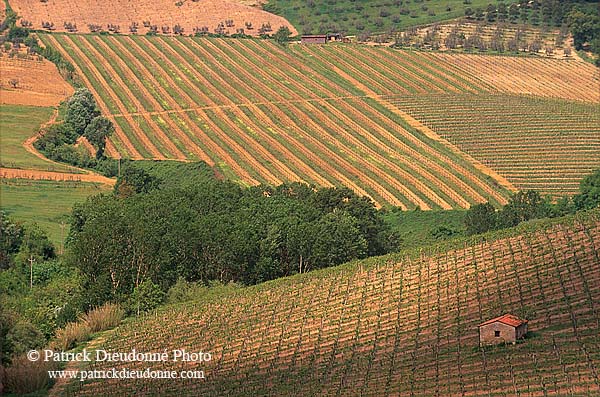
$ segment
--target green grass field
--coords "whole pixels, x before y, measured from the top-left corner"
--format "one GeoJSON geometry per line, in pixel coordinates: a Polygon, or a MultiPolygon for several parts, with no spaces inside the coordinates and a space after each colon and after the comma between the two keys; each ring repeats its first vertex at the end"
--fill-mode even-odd
{"type": "Polygon", "coordinates": [[[464,236],[464,210],[454,210],[444,211],[434,210],[432,211],[389,211],[383,216],[386,222],[400,239],[400,245],[402,249],[406,249],[434,244],[443,240],[460,236],[464,236]]]}
{"type": "MultiPolygon", "coordinates": [[[[67,225],[73,204],[84,201],[89,196],[110,191],[106,186],[92,183],[39,181],[16,179],[0,179],[0,208],[8,214],[14,221],[29,222],[36,222],[48,235],[53,244],[58,248],[61,240],[61,228],[60,223],[64,220],[67,225]]],[[[68,225],[64,231],[64,237],[68,233],[68,225]]]]}
{"type": "Polygon", "coordinates": [[[8,168],[32,169],[52,171],[72,171],[72,167],[58,165],[41,159],[28,152],[23,146],[23,142],[28,138],[34,135],[42,124],[48,121],[51,117],[53,109],[48,107],[40,107],[16,105],[0,105],[0,166],[8,168]]]}
{"type": "Polygon", "coordinates": [[[344,0],[310,0],[306,1],[290,0],[270,0],[263,8],[268,11],[285,17],[295,26],[300,33],[311,34],[333,32],[339,32],[350,34],[381,32],[388,31],[393,28],[402,29],[412,26],[426,24],[460,17],[464,16],[464,11],[468,6],[473,9],[486,7],[490,1],[484,0],[473,0],[471,4],[467,5],[461,0],[449,0],[442,2],[420,1],[395,1],[369,0],[364,1],[344,0]]]}

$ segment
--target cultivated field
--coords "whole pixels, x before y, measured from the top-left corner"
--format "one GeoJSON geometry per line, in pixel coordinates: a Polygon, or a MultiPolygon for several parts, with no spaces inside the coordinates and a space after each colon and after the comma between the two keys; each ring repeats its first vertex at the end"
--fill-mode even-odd
{"type": "Polygon", "coordinates": [[[39,35],[43,42],[59,49],[77,67],[86,85],[92,88],[104,113],[113,117],[117,128],[108,148],[111,155],[133,158],[178,159],[198,159],[220,167],[225,175],[252,185],[262,182],[276,184],[291,180],[301,180],[323,186],[344,185],[383,204],[387,203],[407,208],[439,208],[468,207],[471,203],[489,200],[496,203],[505,202],[508,191],[490,170],[477,169],[462,153],[450,149],[436,137],[404,121],[403,114],[378,97],[393,92],[477,92],[487,89],[486,84],[441,63],[425,67],[421,55],[350,47],[296,47],[286,50],[266,41],[161,37],[138,37],[39,35]],[[366,64],[364,50],[370,53],[373,61],[366,64]]]}
{"type": "Polygon", "coordinates": [[[206,380],[178,380],[73,381],[70,389],[53,390],[54,394],[89,396],[146,395],[204,395],[253,396],[257,395],[480,396],[520,395],[525,396],[592,396],[600,394],[600,320],[598,303],[600,299],[600,213],[594,212],[575,219],[570,218],[554,224],[522,227],[498,240],[488,239],[470,243],[451,251],[416,254],[412,257],[388,256],[267,283],[210,299],[167,308],[143,318],[128,322],[94,342],[95,347],[114,352],[158,352],[185,349],[189,352],[211,352],[211,362],[98,362],[84,368],[99,370],[113,368],[168,370],[205,370],[206,380]],[[478,323],[508,312],[529,319],[529,337],[519,344],[482,348],[478,346],[478,323]]]}
{"type": "Polygon", "coordinates": [[[509,192],[517,190],[512,184],[477,158],[471,157],[416,119],[384,99],[390,96],[454,95],[514,92],[597,101],[597,93],[591,89],[599,81],[595,67],[581,62],[487,56],[444,55],[358,46],[292,46],[286,49],[267,41],[172,37],[65,35],[39,35],[44,44],[55,47],[76,66],[83,81],[95,94],[103,112],[114,120],[117,130],[107,147],[109,155],[137,159],[202,160],[219,167],[226,177],[251,185],[299,180],[321,186],[344,185],[363,195],[368,195],[381,205],[390,204],[404,208],[466,208],[477,202],[505,203],[509,192]],[[494,72],[503,78],[491,78],[494,72]],[[521,85],[513,79],[522,78],[521,85]]]}
{"type": "Polygon", "coordinates": [[[278,30],[280,26],[286,26],[295,34],[295,28],[282,17],[271,14],[260,9],[244,5],[236,1],[220,0],[203,0],[199,1],[189,0],[178,1],[172,0],[137,0],[133,2],[129,0],[113,0],[100,2],[93,0],[76,1],[72,0],[50,0],[44,1],[10,0],[11,6],[23,21],[31,22],[33,29],[43,29],[42,22],[53,23],[53,30],[62,31],[73,30],[73,24],[77,32],[90,32],[90,25],[97,25],[100,30],[109,31],[109,25],[118,26],[118,32],[125,34],[133,33],[130,28],[137,24],[136,33],[144,34],[150,29],[145,25],[156,26],[159,33],[163,33],[163,27],[169,27],[167,34],[172,34],[177,24],[183,29],[183,34],[190,35],[195,33],[194,29],[207,28],[207,33],[215,33],[219,24],[223,22],[223,34],[235,34],[238,29],[243,29],[245,34],[258,35],[262,25],[269,25],[272,33],[278,30]],[[250,22],[251,28],[245,25],[250,22]]]}
{"type": "MultiPolygon", "coordinates": [[[[495,51],[489,47],[495,40],[503,46],[502,52],[514,51],[515,45],[518,52],[530,52],[530,46],[535,43],[539,43],[539,49],[538,54],[561,59],[576,56],[572,37],[566,37],[567,33],[558,28],[551,28],[547,27],[541,28],[528,25],[519,25],[507,23],[490,23],[465,20],[457,20],[412,29],[387,36],[391,39],[399,39],[404,47],[432,45],[435,41],[439,46],[439,50],[449,50],[446,46],[446,39],[453,34],[466,38],[477,36],[485,43],[488,50],[495,51]],[[565,49],[571,53],[565,57],[565,49]]],[[[464,50],[463,44],[457,47],[459,51],[464,50]]]]}
{"type": "Polygon", "coordinates": [[[555,196],[577,193],[582,178],[600,167],[600,113],[597,104],[501,94],[503,95],[463,95],[409,96],[393,98],[391,102],[410,114],[439,134],[507,178],[513,185],[522,190],[532,189],[555,196]]]}
{"type": "Polygon", "coordinates": [[[0,77],[0,104],[27,105],[40,106],[45,107],[56,106],[75,91],[62,77],[54,64],[47,60],[30,57],[25,59],[16,57],[10,58],[5,52],[0,58],[0,69],[2,73],[0,77]]]}
{"type": "Polygon", "coordinates": [[[571,60],[558,61],[553,59],[541,58],[501,56],[486,56],[458,54],[433,53],[429,55],[435,62],[447,62],[464,71],[493,86],[495,90],[507,93],[536,95],[546,97],[552,97],[600,103],[600,69],[586,62],[571,60]]]}

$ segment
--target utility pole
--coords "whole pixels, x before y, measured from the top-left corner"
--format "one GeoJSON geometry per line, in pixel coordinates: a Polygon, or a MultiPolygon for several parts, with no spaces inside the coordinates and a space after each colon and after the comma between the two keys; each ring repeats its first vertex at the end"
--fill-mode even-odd
{"type": "Polygon", "coordinates": [[[64,254],[64,230],[66,226],[66,222],[65,224],[64,220],[61,220],[60,226],[61,230],[61,248],[60,253],[61,255],[64,254]]]}
{"type": "Polygon", "coordinates": [[[30,289],[32,289],[33,283],[33,263],[35,260],[31,254],[28,260],[30,264],[30,289]]]}

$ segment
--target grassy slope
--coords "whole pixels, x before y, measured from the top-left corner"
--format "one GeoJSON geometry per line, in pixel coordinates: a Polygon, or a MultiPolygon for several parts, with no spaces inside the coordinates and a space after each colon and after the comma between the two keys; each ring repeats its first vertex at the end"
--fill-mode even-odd
{"type": "Polygon", "coordinates": [[[401,239],[401,247],[405,249],[430,245],[453,236],[456,237],[464,235],[464,210],[452,210],[444,211],[435,210],[431,211],[389,211],[384,214],[384,219],[401,239]],[[451,236],[444,236],[441,227],[454,232],[451,236]]]}
{"type": "Polygon", "coordinates": [[[265,9],[283,16],[291,22],[300,33],[309,33],[344,32],[351,35],[363,32],[381,32],[390,30],[391,28],[400,29],[464,16],[465,7],[478,8],[485,8],[489,2],[488,0],[473,0],[471,5],[465,5],[462,0],[430,1],[405,1],[401,2],[377,0],[356,1],[352,0],[339,0],[335,1],[321,0],[313,0],[314,7],[309,6],[310,1],[286,0],[269,0],[265,9]],[[402,8],[410,11],[410,15],[403,15],[399,12],[402,8]],[[384,17],[386,11],[390,14],[384,17]],[[431,10],[435,14],[430,16],[431,10]]]}
{"type": "MultiPolygon", "coordinates": [[[[359,395],[505,395],[509,394],[556,395],[596,395],[600,390],[595,369],[600,363],[600,336],[596,303],[600,297],[598,240],[600,236],[600,213],[596,212],[556,220],[531,222],[514,229],[432,248],[427,256],[418,252],[370,259],[312,273],[277,280],[197,302],[167,307],[155,315],[127,322],[107,336],[101,347],[115,351],[159,351],[183,348],[189,351],[210,351],[214,361],[199,364],[189,363],[131,364],[129,368],[205,369],[207,378],[204,382],[138,380],[113,384],[113,390],[108,382],[83,382],[81,395],[127,393],[189,395],[359,395]],[[500,347],[478,348],[477,323],[505,312],[510,312],[529,318],[530,336],[524,343],[500,347]],[[455,247],[456,251],[443,252],[444,248],[455,247]]],[[[113,363],[95,364],[96,369],[111,368],[113,363]]]]}
{"type": "MultiPolygon", "coordinates": [[[[107,191],[106,185],[83,183],[19,180],[12,180],[1,179],[0,184],[0,208],[16,221],[35,222],[48,233],[50,240],[59,248],[61,233],[60,222],[63,220],[68,224],[72,206],[76,203],[84,201],[88,196],[107,191]]],[[[64,229],[64,236],[67,236],[68,229],[64,229]]]]}
{"type": "Polygon", "coordinates": [[[0,105],[0,164],[5,167],[11,168],[34,169],[56,171],[62,171],[70,169],[66,166],[62,167],[45,161],[37,157],[26,151],[22,144],[28,138],[34,135],[39,129],[40,125],[48,121],[52,114],[52,108],[47,108],[30,106],[12,105],[0,105]]]}

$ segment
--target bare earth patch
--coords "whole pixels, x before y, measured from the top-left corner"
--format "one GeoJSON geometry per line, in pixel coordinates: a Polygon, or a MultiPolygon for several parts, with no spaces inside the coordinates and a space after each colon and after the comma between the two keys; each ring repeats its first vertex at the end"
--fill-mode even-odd
{"type": "Polygon", "coordinates": [[[42,106],[57,106],[62,101],[73,93],[74,89],[65,81],[59,73],[55,65],[46,60],[9,58],[5,54],[0,60],[0,103],[6,104],[42,106]]]}
{"type": "MultiPolygon", "coordinates": [[[[233,25],[224,27],[232,35],[241,27],[246,34],[257,35],[260,27],[264,24],[270,24],[274,33],[280,26],[287,26],[294,34],[298,33],[293,26],[284,18],[236,1],[219,0],[181,1],[178,7],[176,0],[138,0],[134,2],[127,0],[111,0],[107,1],[85,0],[78,1],[70,0],[50,0],[46,2],[25,0],[11,0],[10,4],[22,19],[33,23],[32,29],[42,29],[42,22],[52,22],[57,31],[65,31],[64,22],[76,24],[78,32],[90,32],[89,24],[99,25],[106,30],[108,24],[120,26],[120,33],[130,34],[129,27],[134,23],[139,24],[138,33],[144,34],[149,30],[142,24],[145,20],[157,26],[160,32],[162,26],[172,27],[178,24],[184,28],[184,34],[188,35],[193,34],[193,29],[206,26],[212,34],[219,24],[228,20],[233,20],[233,25]],[[247,22],[252,24],[252,29],[245,28],[247,22]]],[[[251,3],[257,4],[258,0],[251,3]]]]}
{"type": "Polygon", "coordinates": [[[116,183],[115,179],[108,178],[95,173],[83,174],[77,174],[57,172],[34,170],[29,170],[5,168],[0,168],[0,178],[7,179],[26,179],[39,180],[60,181],[83,182],[92,182],[101,183],[112,186],[116,183]]]}

